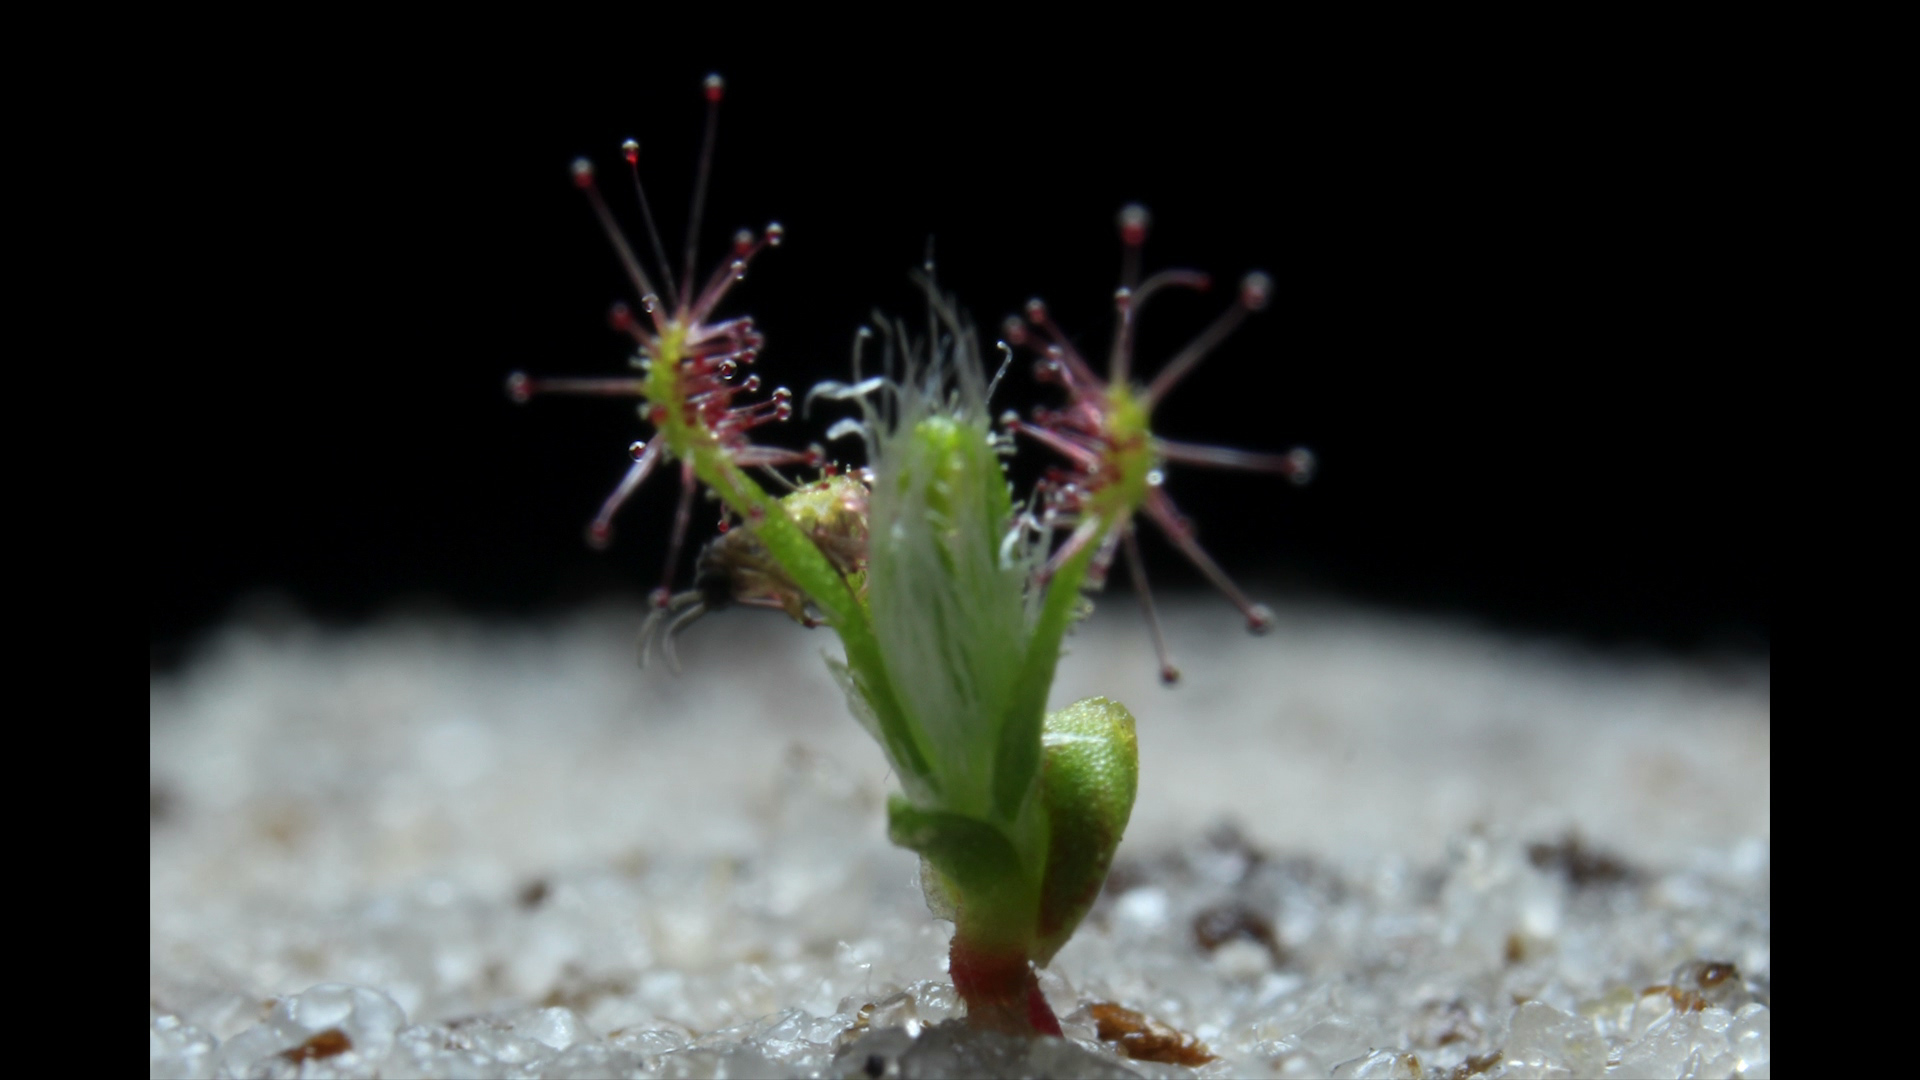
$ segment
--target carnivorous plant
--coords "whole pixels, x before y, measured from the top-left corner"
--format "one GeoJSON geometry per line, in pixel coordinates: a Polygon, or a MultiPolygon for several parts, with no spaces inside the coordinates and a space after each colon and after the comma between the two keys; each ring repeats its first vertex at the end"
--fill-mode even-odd
{"type": "MultiPolygon", "coordinates": [[[[1148,616],[1163,678],[1174,681],[1134,540],[1134,516],[1144,513],[1238,605],[1256,632],[1272,621],[1202,551],[1163,488],[1166,462],[1270,471],[1303,481],[1313,465],[1305,451],[1269,456],[1163,440],[1149,429],[1152,407],[1272,291],[1265,275],[1247,275],[1230,310],[1141,387],[1132,381],[1134,324],[1145,301],[1164,288],[1206,288],[1205,275],[1173,270],[1137,280],[1147,214],[1130,206],[1120,216],[1125,263],[1108,374],[1101,379],[1035,301],[1005,328],[1007,362],[1015,345],[1037,352],[1040,375],[1066,391],[1063,408],[992,416],[993,385],[975,328],[925,272],[929,325],[921,335],[890,319],[860,332],[851,380],[816,386],[805,403],[842,402],[855,410],[826,434],[865,442],[866,467],[842,471],[817,447],[802,452],[755,444],[755,429],[791,417],[794,397],[784,386],[763,396],[755,365],[763,342],[750,317],[718,314],[752,259],[784,238],[779,224],[739,234],[720,266],[698,282],[694,254],[703,196],[696,193],[684,260],[676,277],[642,195],[654,273],[624,236],[597,186],[593,165],[581,159],[573,170],[637,295],[638,310],[616,304],[611,321],[634,341],[633,374],[614,378],[508,378],[515,401],[550,392],[634,396],[652,437],[631,446],[632,466],[589,526],[589,540],[604,546],[621,503],[653,472],[677,463],[682,481],[666,572],[643,637],[643,653],[657,642],[672,661],[675,635],[703,612],[734,603],[773,608],[838,635],[845,660],[830,662],[854,715],[879,744],[901,785],[887,805],[890,840],[919,854],[929,908],[955,924],[949,970],[974,1026],[1021,1033],[1061,1032],[1034,976],[1067,941],[1098,895],[1134,804],[1138,764],[1134,718],[1121,703],[1095,696],[1049,714],[1045,707],[1064,639],[1119,548],[1124,548],[1148,616]],[[706,486],[728,510],[726,530],[700,553],[691,590],[672,589],[696,487],[706,486]],[[1065,459],[1024,498],[1015,498],[1005,467],[1018,435],[1065,459]],[[878,370],[861,371],[877,347],[878,370]]],[[[722,83],[707,79],[708,133],[700,164],[703,191],[722,83]]],[[[637,179],[637,143],[624,146],[637,179]]]]}

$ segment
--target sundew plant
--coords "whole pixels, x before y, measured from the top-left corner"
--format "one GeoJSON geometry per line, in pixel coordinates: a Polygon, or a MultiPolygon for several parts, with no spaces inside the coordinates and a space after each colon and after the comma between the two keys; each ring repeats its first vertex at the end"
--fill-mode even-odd
{"type": "Polygon", "coordinates": [[[793,416],[793,394],[783,387],[764,393],[756,368],[762,341],[749,316],[719,313],[754,256],[783,239],[779,225],[739,233],[719,267],[698,279],[695,249],[722,85],[717,75],[706,80],[707,130],[683,256],[676,275],[638,182],[638,144],[625,143],[651,252],[651,268],[625,237],[584,159],[573,170],[628,276],[640,306],[615,305],[611,323],[635,342],[631,374],[613,378],[508,378],[514,400],[551,392],[635,397],[651,437],[631,445],[632,466],[588,527],[589,542],[606,545],[620,504],[655,471],[677,465],[681,485],[667,566],[643,638],[643,657],[656,641],[671,661],[675,634],[708,609],[738,604],[773,608],[839,636],[845,661],[829,661],[856,718],[877,741],[901,784],[887,807],[891,841],[919,854],[929,908],[955,924],[949,971],[976,1028],[1059,1035],[1061,1030],[1034,976],[1069,938],[1098,895],[1132,809],[1138,772],[1134,717],[1118,702],[1096,696],[1049,714],[1045,707],[1065,636],[1123,549],[1143,604],[1164,680],[1176,681],[1149,594],[1135,536],[1136,518],[1149,519],[1235,603],[1255,632],[1271,621],[1195,543],[1190,526],[1163,489],[1168,462],[1273,472],[1303,483],[1313,464],[1305,451],[1271,456],[1165,440],[1151,431],[1152,409],[1246,316],[1269,302],[1269,279],[1249,273],[1226,312],[1143,384],[1135,382],[1134,327],[1144,303],[1163,289],[1207,289],[1207,276],[1184,270],[1138,276],[1148,216],[1134,205],[1119,214],[1124,267],[1106,376],[1098,375],[1035,301],[1005,325],[991,379],[977,331],[924,268],[925,330],[884,318],[858,333],[851,379],[813,387],[802,404],[837,402],[850,411],[824,434],[864,442],[867,466],[843,471],[816,446],[800,452],[756,444],[755,429],[793,416]],[[1065,392],[1059,407],[992,414],[993,391],[1018,348],[1035,354],[1038,374],[1065,392]],[[692,589],[674,591],[694,494],[702,486],[727,507],[723,533],[698,554],[692,589]],[[1017,496],[1005,471],[1008,457],[1033,450],[1052,456],[1052,467],[1030,492],[1017,496]]]}

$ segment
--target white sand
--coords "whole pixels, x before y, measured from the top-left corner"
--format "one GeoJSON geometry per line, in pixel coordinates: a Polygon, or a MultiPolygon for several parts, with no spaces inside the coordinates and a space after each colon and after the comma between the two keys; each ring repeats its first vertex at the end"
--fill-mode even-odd
{"type": "Polygon", "coordinates": [[[1770,1007],[1770,677],[1764,664],[1738,670],[1604,656],[1447,625],[1326,607],[1283,610],[1274,634],[1249,639],[1225,606],[1200,597],[1167,605],[1183,686],[1160,688],[1139,620],[1119,596],[1072,640],[1055,703],[1097,693],[1125,700],[1141,721],[1142,791],[1111,889],[1045,980],[1077,1046],[999,1051],[927,1026],[958,1011],[943,975],[946,925],[930,920],[913,884],[914,859],[884,842],[882,757],[845,711],[818,658],[833,639],[761,613],[723,613],[684,639],[685,674],[633,668],[639,613],[612,609],[541,627],[410,620],[350,633],[233,628],[178,674],[151,681],[151,1012],[153,1075],[824,1075],[873,1067],[899,1076],[995,1069],[1066,1074],[1123,1066],[1147,1075],[1189,1075],[1179,1066],[1129,1060],[1096,1039],[1088,1003],[1116,1001],[1198,1038],[1220,1057],[1199,1075],[1694,1075],[1768,1075],[1770,1007]],[[1195,924],[1233,939],[1203,947],[1195,924]]]}

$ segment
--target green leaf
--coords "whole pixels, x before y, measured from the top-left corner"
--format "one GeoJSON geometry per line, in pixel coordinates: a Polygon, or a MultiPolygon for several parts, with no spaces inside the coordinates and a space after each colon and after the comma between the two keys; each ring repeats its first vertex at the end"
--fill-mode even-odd
{"type": "MultiPolygon", "coordinates": [[[[999,801],[998,755],[1007,703],[1027,652],[1026,582],[1023,568],[1002,565],[999,548],[1009,522],[1001,515],[1006,479],[983,417],[948,415],[922,400],[926,414],[881,438],[870,505],[868,595],[877,652],[935,774],[944,809],[1010,825],[1020,817],[1021,800],[999,801]]],[[[1015,782],[1022,793],[1031,790],[1037,771],[1038,714],[1028,728],[1033,751],[1015,782]]],[[[1041,850],[1029,853],[1037,865],[1041,850]]]]}
{"type": "Polygon", "coordinates": [[[1138,752],[1134,718],[1125,706],[1100,696],[1082,700],[1046,717],[1042,798],[1049,825],[1050,841],[1041,890],[1037,942],[1032,958],[1044,966],[1068,939],[1099,894],[1132,811],[1138,780],[1138,752]]]}
{"type": "Polygon", "coordinates": [[[917,807],[902,796],[892,796],[888,805],[890,841],[918,853],[942,875],[947,897],[957,903],[957,932],[979,945],[997,944],[1026,949],[1032,940],[1037,909],[1037,883],[1022,864],[1014,844],[997,825],[958,813],[917,807]]]}

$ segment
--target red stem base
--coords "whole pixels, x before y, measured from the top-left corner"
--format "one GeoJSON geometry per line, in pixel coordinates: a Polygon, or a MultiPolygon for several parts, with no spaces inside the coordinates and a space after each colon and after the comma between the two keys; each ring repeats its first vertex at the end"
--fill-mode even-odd
{"type": "Polygon", "coordinates": [[[1041,1035],[1061,1037],[1063,1029],[1039,987],[1033,966],[1023,952],[1007,952],[969,948],[957,936],[951,948],[949,971],[958,992],[967,1005],[969,1027],[1025,1036],[1041,1035]]]}

